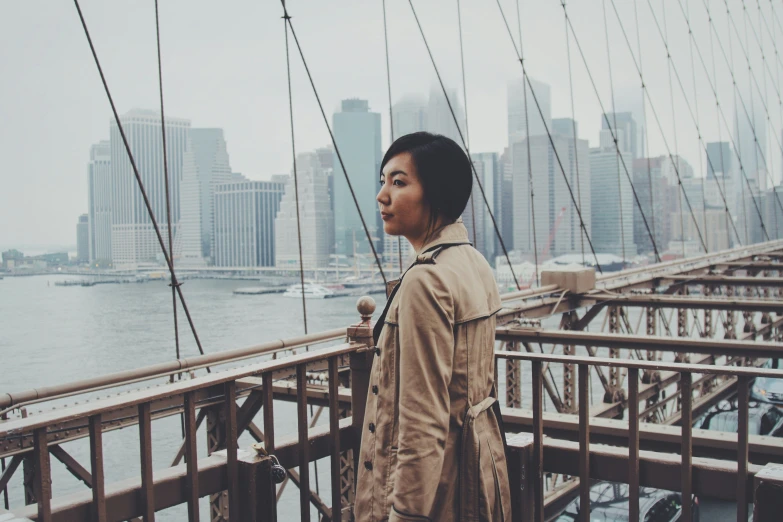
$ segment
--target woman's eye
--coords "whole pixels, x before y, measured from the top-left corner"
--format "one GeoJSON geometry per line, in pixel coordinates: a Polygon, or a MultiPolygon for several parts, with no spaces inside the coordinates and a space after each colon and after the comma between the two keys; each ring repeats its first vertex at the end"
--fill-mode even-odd
{"type": "Polygon", "coordinates": [[[400,180],[394,180],[394,182],[393,182],[395,186],[400,186],[400,187],[404,186],[404,183],[400,180]]]}
{"type": "Polygon", "coordinates": [[[378,181],[380,182],[379,183],[382,188],[384,184],[384,180],[382,179],[378,181]]]}

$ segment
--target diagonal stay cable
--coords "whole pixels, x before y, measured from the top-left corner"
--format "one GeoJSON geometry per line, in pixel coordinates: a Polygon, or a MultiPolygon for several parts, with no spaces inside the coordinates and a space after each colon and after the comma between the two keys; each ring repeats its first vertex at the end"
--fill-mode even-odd
{"type": "MultiPolygon", "coordinates": [[[[100,63],[78,0],[73,0],[80,19],[97,68],[108,99],[134,174],[146,208],[151,220],[160,246],[171,275],[174,277],[174,270],[171,258],[166,248],[159,226],[157,222],[135,161],[127,138],[100,63]]],[[[204,352],[180,286],[175,286],[199,351],[203,356],[204,352]]],[[[207,372],[212,371],[207,366],[207,372]]]]}
{"type": "Polygon", "coordinates": [[[426,48],[451,114],[464,148],[466,150],[473,174],[481,193],[487,211],[492,221],[497,236],[499,240],[517,289],[522,289],[517,278],[510,260],[508,252],[486,196],[485,192],[474,165],[470,158],[470,152],[460,126],[446,89],[441,77],[420,22],[413,5],[412,0],[408,0],[410,6],[424,44],[426,48]]]}
{"type": "MultiPolygon", "coordinates": [[[[750,190],[752,190],[750,184],[747,174],[744,167],[739,149],[734,138],[731,134],[731,128],[720,105],[716,87],[710,78],[707,66],[699,46],[695,39],[690,22],[690,19],[685,11],[681,0],[677,0],[682,14],[685,19],[688,30],[698,57],[707,77],[708,83],[715,99],[720,118],[726,128],[727,133],[733,149],[737,157],[741,174],[750,190]]],[[[710,38],[714,32],[725,59],[726,57],[725,52],[713,24],[713,19],[709,11],[709,6],[705,4],[710,25],[712,29],[710,32],[710,38]]],[[[751,192],[751,197],[760,220],[762,229],[767,238],[769,238],[764,224],[762,215],[757,203],[751,192]]],[[[650,7],[655,21],[660,35],[660,28],[657,23],[657,19],[651,5],[650,7]]],[[[733,80],[735,94],[737,90],[736,81],[733,80]]],[[[673,69],[679,82],[679,76],[676,72],[676,66],[673,69]]],[[[690,111],[690,106],[686,99],[686,103],[690,111]]],[[[712,164],[708,156],[711,169],[712,164]]],[[[716,184],[720,190],[720,184],[716,183],[716,184]]],[[[733,79],[733,73],[730,69],[731,74],[733,79]]],[[[681,88],[683,88],[680,81],[681,88]]],[[[725,203],[725,196],[723,195],[725,203]]]]}
{"type": "Polygon", "coordinates": [[[165,184],[166,212],[168,232],[168,242],[172,265],[170,286],[172,290],[172,304],[174,328],[175,340],[176,358],[180,360],[180,350],[178,326],[176,288],[179,284],[176,278],[174,270],[171,213],[167,152],[165,125],[164,99],[163,92],[162,69],[158,0],[154,0],[155,10],[157,52],[160,106],[161,110],[161,130],[163,153],[163,161],[165,184]]]}
{"type": "MultiPolygon", "coordinates": [[[[461,72],[463,88],[463,102],[465,113],[465,118],[466,150],[470,149],[470,140],[468,118],[468,110],[467,97],[466,80],[464,60],[463,43],[463,37],[460,0],[457,0],[456,4],[458,17],[459,46],[460,50],[460,54],[461,72]]],[[[476,225],[476,210],[472,192],[469,201],[471,209],[471,217],[474,244],[478,245],[478,239],[476,225]]],[[[469,161],[473,164],[473,158],[469,156],[469,161]]]]}
{"type": "MultiPolygon", "coordinates": [[[[679,173],[679,169],[674,159],[665,136],[662,125],[649,95],[649,91],[645,87],[645,92],[650,103],[650,107],[658,127],[667,152],[675,171],[680,189],[683,193],[698,234],[702,246],[706,249],[706,244],[692,208],[682,185],[682,181],[679,173]]],[[[597,95],[598,93],[597,89],[578,38],[570,18],[566,15],[568,23],[583,61],[585,64],[592,85],[597,95]]],[[[641,211],[641,205],[634,189],[634,195],[638,206],[641,211]]],[[[660,262],[660,256],[658,255],[657,248],[654,243],[657,258],[660,262]]],[[[648,226],[647,226],[648,235],[652,236],[648,226]]],[[[623,32],[627,42],[627,36],[623,28],[623,32]]],[[[613,135],[616,145],[617,143],[616,136],[613,135]]],[[[601,103],[602,111],[604,106],[601,103]]],[[[645,218],[643,222],[647,223],[645,218]]],[[[599,104],[601,102],[599,96],[599,104]]],[[[626,166],[626,174],[628,173],[626,166]]],[[[605,111],[604,116],[606,119],[605,111]]],[[[642,216],[644,217],[643,211],[642,216]]]]}
{"type": "MultiPolygon", "coordinates": [[[[610,131],[615,147],[619,150],[619,141],[611,123],[608,118],[607,113],[602,101],[593,76],[578,38],[576,34],[564,1],[560,0],[568,27],[574,37],[574,40],[586,70],[603,115],[603,117],[610,131]]],[[[632,193],[647,233],[651,240],[656,261],[660,262],[661,258],[657,244],[651,230],[634,185],[631,178],[628,167],[621,153],[619,157],[625,174],[631,187],[632,193]]]]}
{"type": "MultiPolygon", "coordinates": [[[[390,140],[393,144],[395,140],[394,123],[392,99],[391,86],[390,63],[389,56],[388,35],[386,9],[386,0],[382,0],[383,21],[384,35],[385,57],[387,82],[387,86],[389,109],[390,135],[390,140]]],[[[399,271],[401,275],[403,270],[402,249],[402,236],[397,236],[397,240],[399,271]]]]}
{"type": "MultiPolygon", "coordinates": [[[[580,208],[577,204],[572,188],[565,173],[564,167],[556,147],[549,128],[545,121],[542,109],[531,83],[523,60],[517,48],[513,45],[516,56],[523,70],[523,76],[526,81],[540,116],[555,157],[559,167],[570,196],[571,201],[577,212],[580,222],[580,226],[586,237],[596,265],[600,273],[603,273],[589,234],[587,231],[580,208]]],[[[497,0],[497,4],[508,34],[513,44],[514,40],[507,18],[503,10],[499,0],[497,0]]]]}
{"type": "Polygon", "coordinates": [[[321,113],[329,134],[350,192],[361,221],[367,239],[382,278],[385,284],[388,282],[371,236],[364,217],[359,206],[357,198],[348,174],[333,132],[329,123],[319,95],[302,49],[286,7],[284,0],[281,1],[284,13],[284,17],[287,22],[296,45],[321,113]]]}

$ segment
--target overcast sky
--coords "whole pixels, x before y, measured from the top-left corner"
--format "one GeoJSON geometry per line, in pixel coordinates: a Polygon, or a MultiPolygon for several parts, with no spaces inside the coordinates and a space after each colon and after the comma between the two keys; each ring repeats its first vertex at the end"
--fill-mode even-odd
{"type": "MultiPolygon", "coordinates": [[[[72,1],[30,0],[0,4],[0,247],[74,244],[77,216],[87,211],[86,169],[90,145],[107,137],[111,112],[72,1]]],[[[160,0],[164,92],[167,115],[189,118],[194,127],[223,127],[233,170],[256,180],[289,171],[291,162],[282,9],[276,0],[160,0]]],[[[388,144],[388,109],[381,0],[288,0],[288,9],[329,118],[343,97],[369,98],[371,109],[382,114],[385,148],[388,144]]],[[[495,0],[462,0],[468,114],[473,152],[500,151],[507,145],[506,82],[521,77],[521,70],[495,0]]],[[[153,0],[82,0],[81,5],[119,111],[159,107],[153,0]]],[[[635,3],[638,7],[645,81],[670,150],[684,155],[698,173],[706,170],[695,127],[675,76],[672,108],[665,50],[647,0],[614,0],[636,53],[635,3]]],[[[560,0],[520,0],[523,45],[530,75],[552,86],[552,117],[571,117],[565,26],[560,0]]],[[[726,126],[718,119],[713,95],[694,47],[695,69],[691,68],[689,38],[679,3],[689,7],[696,43],[711,69],[710,39],[704,0],[665,0],[665,19],[673,60],[707,141],[727,140],[726,126]]],[[[765,17],[760,19],[755,2],[748,2],[748,17],[743,16],[740,1],[730,0],[735,21],[770,112],[765,150],[772,171],[779,172],[781,159],[780,61],[776,61],[769,30],[782,42],[781,13],[770,11],[771,2],[761,2],[765,17]],[[761,61],[761,53],[751,27],[762,41],[770,75],[761,61]]],[[[407,0],[387,0],[393,100],[411,92],[427,93],[436,80],[407,0]]],[[[414,3],[445,82],[462,96],[456,0],[419,0],[414,3]]],[[[602,0],[577,0],[567,6],[606,110],[612,107],[602,0]]],[[[328,144],[330,140],[292,41],[292,68],[297,151],[304,151],[328,144]]],[[[641,104],[640,82],[610,1],[606,5],[615,97],[619,109],[641,104]]],[[[597,145],[602,111],[571,36],[575,111],[581,137],[597,145]]],[[[727,53],[731,42],[738,84],[749,107],[750,79],[747,62],[721,1],[712,0],[714,22],[727,53]]],[[[733,119],[734,94],[728,70],[715,39],[718,98],[730,125],[733,119]]],[[[652,155],[668,152],[648,101],[648,130],[652,155]]],[[[516,38],[516,2],[501,0],[516,38]]],[[[664,24],[663,1],[651,0],[659,24],[664,24]]],[[[767,118],[754,85],[754,104],[762,119],[767,118]]]]}

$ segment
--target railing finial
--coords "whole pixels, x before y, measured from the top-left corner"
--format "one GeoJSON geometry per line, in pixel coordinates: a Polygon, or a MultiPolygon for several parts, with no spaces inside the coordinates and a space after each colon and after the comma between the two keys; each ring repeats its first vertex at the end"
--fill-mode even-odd
{"type": "Polygon", "coordinates": [[[376,305],[375,301],[372,297],[368,296],[363,296],[358,299],[356,307],[361,316],[362,324],[370,325],[369,324],[372,318],[372,316],[376,309],[376,305]]]}

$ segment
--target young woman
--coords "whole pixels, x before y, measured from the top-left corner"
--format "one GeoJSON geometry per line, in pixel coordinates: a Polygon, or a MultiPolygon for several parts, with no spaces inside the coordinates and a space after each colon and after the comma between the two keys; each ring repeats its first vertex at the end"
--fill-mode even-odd
{"type": "Polygon", "coordinates": [[[443,136],[420,132],[401,137],[393,143],[382,161],[377,199],[387,235],[402,235],[412,243],[418,257],[393,291],[375,329],[376,353],[371,375],[360,454],[357,460],[358,480],[354,511],[356,521],[507,521],[511,519],[509,490],[503,438],[494,409],[494,367],[495,315],[502,306],[489,263],[469,243],[466,229],[459,219],[470,197],[472,182],[471,165],[464,151],[453,141],[443,136]]]}

